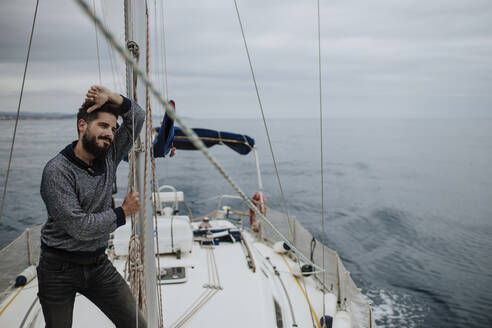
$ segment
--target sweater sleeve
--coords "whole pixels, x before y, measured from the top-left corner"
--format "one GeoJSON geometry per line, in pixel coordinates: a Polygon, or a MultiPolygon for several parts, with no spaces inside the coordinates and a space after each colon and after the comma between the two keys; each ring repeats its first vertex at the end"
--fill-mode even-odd
{"type": "Polygon", "coordinates": [[[76,191],[75,181],[69,171],[65,171],[60,168],[53,165],[48,165],[44,168],[41,184],[41,196],[46,205],[48,214],[53,220],[55,224],[76,240],[87,241],[98,239],[106,236],[117,228],[119,222],[117,213],[111,208],[105,211],[97,213],[87,213],[81,208],[76,191]]]}
{"type": "Polygon", "coordinates": [[[123,124],[118,129],[115,134],[112,147],[113,147],[113,157],[117,166],[122,159],[124,156],[128,154],[132,146],[133,141],[138,137],[145,121],[145,113],[141,107],[135,102],[123,96],[123,104],[121,105],[123,124]]]}

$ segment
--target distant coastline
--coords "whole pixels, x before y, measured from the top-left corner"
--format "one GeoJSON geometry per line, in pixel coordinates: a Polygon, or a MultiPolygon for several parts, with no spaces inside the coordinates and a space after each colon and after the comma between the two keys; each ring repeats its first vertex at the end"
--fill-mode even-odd
{"type": "MultiPolygon", "coordinates": [[[[43,113],[23,112],[25,113],[20,113],[19,118],[20,119],[24,120],[35,119],[39,120],[40,119],[46,120],[61,119],[71,119],[75,117],[75,115],[73,114],[50,113],[43,113]]],[[[13,112],[0,112],[0,120],[15,120],[17,116],[17,113],[13,112]]]]}
{"type": "MultiPolygon", "coordinates": [[[[25,113],[20,112],[19,119],[24,120],[48,120],[71,119],[75,119],[76,115],[74,114],[49,113],[45,113],[23,112],[25,113]]],[[[15,112],[0,112],[0,121],[15,120],[17,115],[15,112]]],[[[162,120],[162,116],[158,115],[153,115],[153,119],[156,125],[162,120]]],[[[184,119],[189,119],[188,117],[184,117],[184,119]]]]}

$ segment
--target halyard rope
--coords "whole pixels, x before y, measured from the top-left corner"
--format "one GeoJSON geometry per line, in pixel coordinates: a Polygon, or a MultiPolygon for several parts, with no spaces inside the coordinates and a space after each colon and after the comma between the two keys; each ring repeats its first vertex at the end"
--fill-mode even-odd
{"type": "MultiPolygon", "coordinates": [[[[152,159],[152,165],[153,179],[155,178],[155,165],[153,159],[153,144],[151,139],[152,135],[152,116],[151,101],[149,87],[146,86],[146,116],[145,147],[145,159],[144,182],[144,199],[143,203],[144,209],[144,219],[143,217],[144,227],[147,223],[147,208],[146,204],[148,199],[147,194],[149,160],[149,154],[152,159]],[[150,155],[149,152],[149,147],[150,149],[150,155]]],[[[150,43],[149,12],[146,0],[146,72],[147,76],[150,76],[150,43]]],[[[159,289],[158,300],[160,305],[158,310],[160,322],[160,327],[163,327],[162,296],[160,285],[160,266],[158,242],[158,237],[156,237],[157,241],[158,274],[159,280],[155,287],[159,289]]],[[[156,235],[158,235],[157,217],[154,209],[153,215],[155,219],[155,225],[156,235]]],[[[154,263],[148,263],[148,265],[155,265],[155,260],[154,263]]],[[[155,180],[152,181],[155,189],[155,180]]],[[[152,222],[148,223],[152,225],[152,222]]]]}
{"type": "Polygon", "coordinates": [[[261,218],[286,244],[306,262],[320,270],[324,270],[322,268],[311,261],[303,254],[264,216],[252,202],[211,154],[206,147],[193,130],[188,127],[172,108],[169,102],[163,99],[162,95],[158,92],[149,78],[136,64],[135,61],[125,49],[117,43],[112,35],[108,30],[94,14],[83,0],[74,0],[89,17],[95,20],[98,27],[111,44],[131,67],[134,69],[134,73],[138,75],[142,81],[149,89],[151,93],[165,109],[170,118],[174,120],[181,126],[182,130],[190,139],[194,146],[204,154],[204,155],[238,194],[248,206],[252,210],[256,213],[257,217],[261,218]]]}
{"type": "MultiPolygon", "coordinates": [[[[154,12],[153,10],[154,18],[154,26],[155,30],[154,35],[154,42],[156,49],[154,52],[155,64],[156,70],[155,68],[156,73],[154,73],[154,78],[156,79],[156,83],[160,86],[162,85],[160,72],[161,70],[161,60],[159,60],[160,56],[159,45],[159,39],[160,41],[157,25],[157,0],[154,0],[154,12]]],[[[165,96],[167,100],[167,96],[166,93],[164,96],[165,96]]]]}
{"type": "MultiPolygon", "coordinates": [[[[127,261],[131,288],[136,300],[135,305],[135,326],[138,328],[139,324],[139,308],[143,309],[143,301],[140,299],[145,288],[143,278],[144,274],[141,257],[141,246],[139,237],[136,233],[136,216],[131,217],[132,230],[129,245],[128,257],[127,261]]],[[[138,45],[133,41],[133,16],[127,17],[128,13],[131,13],[132,1],[124,1],[125,27],[125,35],[127,39],[127,46],[137,62],[139,58],[139,52],[138,45]]],[[[136,179],[135,132],[135,119],[134,110],[132,110],[132,148],[129,157],[129,167],[130,165],[128,184],[128,192],[135,187],[136,179]]],[[[137,80],[133,77],[131,82],[127,83],[127,94],[132,93],[133,99],[136,103],[137,99],[136,96],[137,80]],[[133,92],[130,92],[130,85],[133,85],[133,92]]],[[[133,75],[131,69],[128,65],[126,70],[127,76],[133,75]]],[[[98,19],[95,19],[95,23],[97,27],[98,19]]]]}
{"type": "Polygon", "coordinates": [[[160,20],[162,25],[162,42],[160,43],[161,47],[163,63],[164,75],[164,85],[163,89],[165,98],[168,99],[169,95],[168,90],[168,81],[167,62],[166,39],[165,28],[164,9],[165,1],[162,1],[161,4],[160,16],[160,20]]]}
{"type": "MultiPolygon", "coordinates": [[[[145,273],[144,261],[142,259],[144,251],[140,241],[140,236],[136,234],[136,218],[134,215],[132,221],[133,225],[132,236],[138,240],[138,249],[134,248],[134,255],[140,263],[140,269],[134,277],[136,281],[136,289],[134,290],[134,294],[137,300],[135,309],[136,315],[136,327],[138,328],[138,312],[139,308],[145,314],[145,285],[144,281],[145,273]]],[[[134,188],[137,180],[136,173],[137,175],[136,168],[137,163],[136,160],[136,151],[142,151],[135,149],[135,114],[133,109],[132,112],[132,120],[133,160],[133,180],[132,187],[134,188]]],[[[136,103],[137,101],[137,80],[133,74],[133,98],[136,103]]],[[[138,46],[135,42],[132,48],[134,52],[133,54],[138,62],[139,56],[138,46]]],[[[143,228],[140,232],[142,235],[142,239],[145,240],[145,217],[142,220],[143,224],[143,228]]],[[[140,148],[141,142],[139,136],[137,139],[139,148],[140,148]]]]}
{"type": "Polygon", "coordinates": [[[28,65],[29,61],[32,42],[35,26],[36,19],[39,5],[39,0],[37,0],[33,20],[32,27],[29,39],[28,49],[25,64],[23,75],[21,90],[18,103],[16,119],[11,146],[8,165],[3,192],[2,201],[0,208],[0,224],[1,222],[2,216],[5,203],[5,199],[7,190],[8,181],[11,165],[14,147],[19,118],[20,114],[20,110],[22,101],[25,82],[28,65]]]}

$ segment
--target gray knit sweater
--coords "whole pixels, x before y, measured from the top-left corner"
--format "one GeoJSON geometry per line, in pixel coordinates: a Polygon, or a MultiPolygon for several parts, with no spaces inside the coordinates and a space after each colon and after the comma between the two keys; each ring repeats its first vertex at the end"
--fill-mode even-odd
{"type": "Polygon", "coordinates": [[[122,207],[112,209],[112,190],[118,164],[129,151],[132,145],[133,127],[133,116],[135,121],[135,137],[138,136],[144,122],[145,114],[138,104],[124,97],[122,108],[123,123],[117,130],[111,147],[105,159],[96,160],[91,167],[75,156],[73,149],[77,141],[70,144],[46,164],[43,173],[40,192],[47,209],[48,219],[41,232],[41,238],[42,246],[65,251],[86,253],[99,252],[107,247],[109,236],[118,226],[125,224],[126,220],[122,207]]]}

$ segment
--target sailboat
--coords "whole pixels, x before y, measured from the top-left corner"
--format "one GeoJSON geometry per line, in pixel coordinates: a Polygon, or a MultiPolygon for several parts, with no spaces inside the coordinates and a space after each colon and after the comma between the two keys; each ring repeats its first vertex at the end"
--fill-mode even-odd
{"type": "MultiPolygon", "coordinates": [[[[144,54],[148,48],[146,26],[149,14],[143,0],[130,6],[131,1],[126,1],[127,17],[133,17],[126,31],[127,49],[123,49],[84,2],[77,0],[82,9],[88,14],[108,40],[125,59],[127,66],[127,89],[129,94],[148,104],[150,95],[154,96],[181,128],[175,137],[175,147],[200,152],[215,166],[238,195],[219,195],[211,201],[218,203],[215,211],[195,218],[188,212],[182,210],[185,200],[196,195],[186,195],[176,186],[158,186],[156,180],[152,178],[151,115],[147,106],[147,121],[141,139],[148,151],[135,149],[130,156],[133,185],[144,195],[140,212],[133,222],[117,229],[111,237],[107,253],[113,264],[132,286],[140,305],[136,311],[143,311],[149,327],[312,327],[355,328],[376,327],[369,302],[356,286],[336,252],[328,248],[315,238],[294,218],[267,206],[263,192],[261,172],[254,139],[248,136],[229,132],[189,128],[154,87],[146,72],[144,60],[136,61],[137,53],[144,54]],[[206,148],[220,144],[243,155],[254,154],[259,191],[252,198],[247,197],[206,148]],[[237,208],[238,201],[247,207],[247,211],[237,208]],[[134,240],[140,240],[141,250],[134,245],[134,240]],[[144,270],[137,269],[142,263],[144,270]]],[[[37,296],[37,281],[35,270],[40,226],[27,230],[0,253],[0,261],[12,261],[10,269],[17,274],[15,285],[9,285],[2,295],[0,307],[0,327],[44,327],[44,318],[37,296]]],[[[94,305],[82,296],[77,295],[72,327],[111,327],[115,326],[94,305]]]]}

